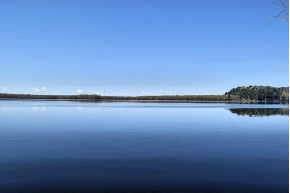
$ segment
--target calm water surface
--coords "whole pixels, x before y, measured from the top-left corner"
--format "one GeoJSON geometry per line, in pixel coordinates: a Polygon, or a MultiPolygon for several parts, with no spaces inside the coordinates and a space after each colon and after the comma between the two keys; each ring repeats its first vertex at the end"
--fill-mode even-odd
{"type": "Polygon", "coordinates": [[[232,104],[134,103],[90,103],[55,101],[0,101],[0,193],[24,193],[92,192],[157,192],[240,193],[288,193],[288,105],[232,104]]]}

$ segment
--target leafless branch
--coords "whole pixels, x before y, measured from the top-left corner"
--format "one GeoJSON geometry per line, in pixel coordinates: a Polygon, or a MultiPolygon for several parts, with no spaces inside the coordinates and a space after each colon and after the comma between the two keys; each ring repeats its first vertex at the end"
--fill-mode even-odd
{"type": "Polygon", "coordinates": [[[272,17],[272,20],[280,20],[284,22],[287,22],[288,24],[289,18],[289,0],[279,0],[279,2],[275,3],[277,5],[281,7],[283,9],[280,12],[272,17]]]}

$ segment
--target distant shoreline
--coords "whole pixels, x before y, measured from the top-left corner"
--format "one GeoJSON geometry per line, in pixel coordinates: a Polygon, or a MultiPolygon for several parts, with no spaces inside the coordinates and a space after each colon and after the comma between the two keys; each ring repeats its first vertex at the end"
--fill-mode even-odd
{"type": "Polygon", "coordinates": [[[233,101],[225,100],[221,101],[207,100],[173,100],[175,99],[169,100],[126,100],[106,99],[39,99],[35,98],[31,99],[21,98],[0,98],[0,101],[62,101],[81,102],[87,102],[96,103],[101,102],[99,103],[106,102],[104,103],[117,102],[132,102],[132,103],[136,102],[143,103],[199,103],[203,104],[212,103],[218,103],[237,104],[289,104],[289,102],[287,101],[256,101],[236,100],[231,100],[233,101]]]}
{"type": "Polygon", "coordinates": [[[230,103],[284,103],[288,103],[289,99],[289,87],[282,87],[260,86],[238,86],[240,87],[234,88],[222,95],[173,95],[135,96],[105,96],[94,94],[65,95],[52,95],[20,94],[4,93],[0,93],[0,99],[12,99],[16,100],[20,99],[25,100],[55,100],[78,101],[96,101],[109,102],[113,101],[117,102],[121,101],[130,102],[180,102],[211,103],[215,102],[230,103]]]}

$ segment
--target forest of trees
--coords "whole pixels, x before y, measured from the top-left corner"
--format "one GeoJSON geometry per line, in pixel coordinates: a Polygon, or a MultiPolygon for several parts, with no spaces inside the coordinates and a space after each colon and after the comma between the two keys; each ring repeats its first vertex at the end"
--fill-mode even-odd
{"type": "Polygon", "coordinates": [[[0,98],[5,99],[35,99],[58,100],[92,100],[96,101],[101,100],[134,100],[138,101],[143,100],[151,101],[155,100],[160,101],[168,101],[172,100],[177,101],[254,101],[252,102],[259,101],[289,101],[289,87],[282,87],[258,86],[249,86],[245,87],[238,86],[240,87],[234,88],[222,95],[174,95],[152,96],[113,96],[89,95],[84,94],[80,95],[42,95],[20,94],[16,94],[0,93],[0,98]]]}
{"type": "Polygon", "coordinates": [[[288,101],[289,99],[289,87],[280,87],[260,86],[246,86],[248,87],[243,86],[239,86],[239,87],[231,89],[230,91],[225,93],[225,95],[228,95],[228,98],[233,98],[243,100],[263,101],[288,101]]]}

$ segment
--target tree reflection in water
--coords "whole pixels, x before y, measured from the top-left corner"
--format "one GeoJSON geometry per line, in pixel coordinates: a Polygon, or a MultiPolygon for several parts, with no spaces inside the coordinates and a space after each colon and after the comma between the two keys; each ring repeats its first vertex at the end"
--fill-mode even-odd
{"type": "Polygon", "coordinates": [[[257,117],[263,116],[280,115],[289,116],[289,108],[231,108],[233,109],[229,109],[229,111],[240,116],[244,116],[257,117]]]}

